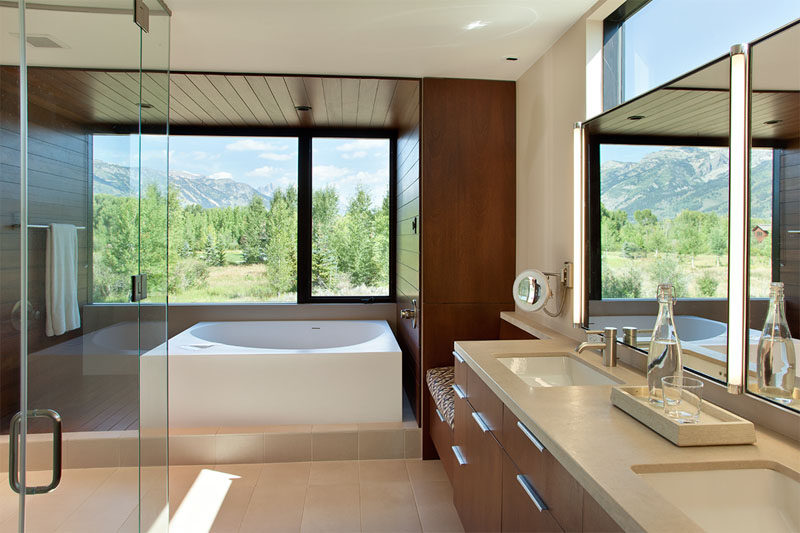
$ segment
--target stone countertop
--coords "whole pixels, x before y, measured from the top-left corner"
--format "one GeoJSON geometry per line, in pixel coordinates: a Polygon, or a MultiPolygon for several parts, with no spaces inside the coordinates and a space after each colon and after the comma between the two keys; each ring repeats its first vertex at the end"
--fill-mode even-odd
{"type": "Polygon", "coordinates": [[[757,443],[752,445],[695,447],[678,447],[611,404],[610,386],[530,387],[498,361],[497,357],[527,354],[567,353],[631,385],[646,385],[645,376],[628,367],[603,368],[599,354],[594,351],[575,354],[576,342],[545,327],[532,325],[524,329],[539,336],[539,340],[464,341],[455,343],[455,349],[510,410],[539,438],[552,454],[607,512],[625,531],[676,532],[703,531],[700,527],[663,497],[631,468],[636,465],[675,465],[675,470],[685,470],[688,463],[728,463],[727,467],[753,462],[775,462],[800,472],[800,446],[795,442],[757,426],[757,443]]]}

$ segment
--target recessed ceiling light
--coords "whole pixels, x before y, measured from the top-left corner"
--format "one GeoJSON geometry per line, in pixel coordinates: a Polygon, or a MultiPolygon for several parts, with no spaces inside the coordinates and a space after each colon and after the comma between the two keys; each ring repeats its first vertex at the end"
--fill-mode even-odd
{"type": "Polygon", "coordinates": [[[516,61],[519,59],[516,57],[510,56],[505,58],[508,61],[516,61]]]}
{"type": "Polygon", "coordinates": [[[149,109],[153,108],[153,105],[145,102],[141,102],[140,107],[143,109],[149,109]]]}
{"type": "Polygon", "coordinates": [[[305,105],[298,105],[294,107],[298,111],[309,111],[313,108],[311,106],[305,105]]]}
{"type": "Polygon", "coordinates": [[[464,30],[469,30],[478,29],[486,26],[490,23],[485,21],[480,20],[476,20],[471,22],[464,26],[464,30]]]}
{"type": "Polygon", "coordinates": [[[632,115],[626,118],[629,120],[635,121],[644,119],[646,117],[642,115],[632,115]]]}
{"type": "Polygon", "coordinates": [[[775,125],[779,124],[783,122],[783,120],[777,119],[773,119],[771,120],[766,121],[762,124],[767,125],[775,125]]]}

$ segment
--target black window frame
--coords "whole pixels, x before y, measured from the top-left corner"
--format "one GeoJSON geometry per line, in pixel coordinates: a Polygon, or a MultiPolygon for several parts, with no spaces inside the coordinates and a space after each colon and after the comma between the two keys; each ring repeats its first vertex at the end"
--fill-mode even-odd
{"type": "MultiPolygon", "coordinates": [[[[398,130],[379,128],[286,128],[240,127],[218,127],[170,125],[169,136],[268,137],[289,137],[298,139],[298,221],[297,252],[297,304],[322,303],[396,303],[396,228],[397,146],[398,130]],[[390,144],[389,179],[389,208],[390,212],[389,229],[389,294],[385,296],[312,296],[312,244],[311,240],[312,212],[312,171],[313,165],[312,142],[314,138],[388,139],[390,144]]],[[[163,134],[163,131],[153,130],[143,126],[141,134],[163,134]]],[[[132,133],[120,128],[115,128],[114,133],[132,133]]],[[[255,304],[272,305],[272,302],[252,302],[255,304]]]]}
{"type": "Polygon", "coordinates": [[[625,43],[625,34],[624,23],[653,0],[626,0],[623,4],[603,20],[603,74],[602,78],[603,96],[603,111],[608,110],[621,104],[626,101],[624,88],[625,74],[625,63],[624,59],[625,43]]]}

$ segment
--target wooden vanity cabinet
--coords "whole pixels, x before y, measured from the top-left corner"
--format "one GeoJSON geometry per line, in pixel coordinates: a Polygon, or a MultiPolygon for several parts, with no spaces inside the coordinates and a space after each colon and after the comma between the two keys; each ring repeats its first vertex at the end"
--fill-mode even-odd
{"type": "Polygon", "coordinates": [[[618,532],[623,531],[524,424],[514,415],[470,368],[464,365],[467,390],[464,398],[456,397],[454,443],[466,464],[459,465],[454,453],[454,499],[456,508],[466,531],[496,532],[618,532]]]}
{"type": "Polygon", "coordinates": [[[502,482],[502,449],[490,431],[483,431],[473,414],[477,414],[467,400],[455,397],[455,416],[454,449],[455,462],[454,503],[462,523],[466,531],[494,532],[501,529],[502,493],[500,489],[502,482]],[[458,452],[464,464],[459,464],[458,452]]]}

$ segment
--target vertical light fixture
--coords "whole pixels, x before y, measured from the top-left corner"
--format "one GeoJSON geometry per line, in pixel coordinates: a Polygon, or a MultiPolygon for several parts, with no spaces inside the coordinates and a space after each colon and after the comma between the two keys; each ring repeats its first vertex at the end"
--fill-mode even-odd
{"type": "Polygon", "coordinates": [[[749,52],[746,44],[732,46],[730,53],[730,96],[729,221],[728,326],[727,386],[729,394],[743,394],[746,388],[748,340],[748,301],[749,217],[750,148],[750,83],[749,52]]]}
{"type": "Polygon", "coordinates": [[[576,122],[573,129],[573,257],[574,267],[572,296],[573,326],[580,327],[584,324],[586,314],[584,292],[585,270],[584,250],[585,206],[586,192],[585,179],[584,134],[582,122],[576,122]]]}

